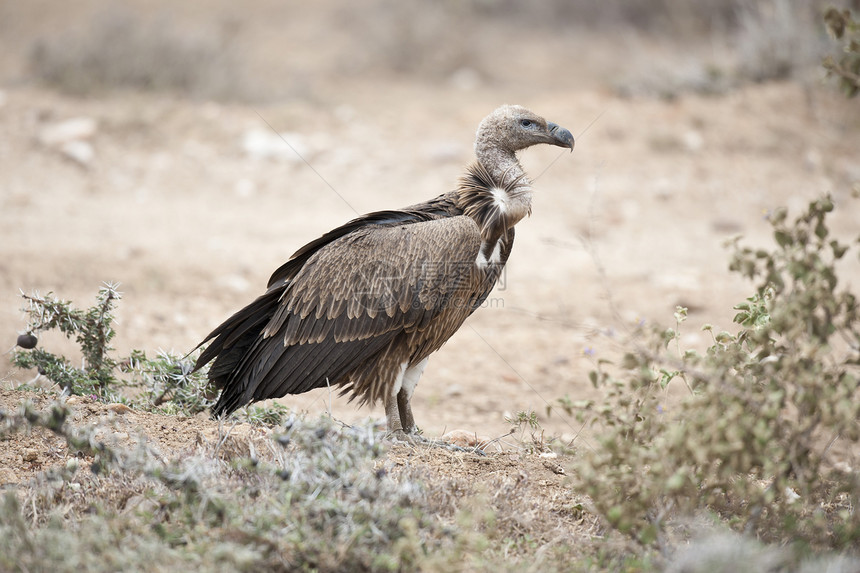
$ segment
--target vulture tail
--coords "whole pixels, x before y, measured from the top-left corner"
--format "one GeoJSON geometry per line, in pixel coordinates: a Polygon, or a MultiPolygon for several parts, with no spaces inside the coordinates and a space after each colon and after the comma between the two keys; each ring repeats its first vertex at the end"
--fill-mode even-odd
{"type": "Polygon", "coordinates": [[[194,371],[198,370],[214,359],[208,373],[209,381],[217,387],[225,390],[212,410],[213,415],[228,414],[240,406],[228,407],[227,396],[230,392],[229,381],[247,353],[260,338],[265,327],[278,307],[282,289],[272,289],[230,317],[208,335],[201,344],[202,345],[211,340],[211,344],[202,353],[195,364],[194,371]]]}

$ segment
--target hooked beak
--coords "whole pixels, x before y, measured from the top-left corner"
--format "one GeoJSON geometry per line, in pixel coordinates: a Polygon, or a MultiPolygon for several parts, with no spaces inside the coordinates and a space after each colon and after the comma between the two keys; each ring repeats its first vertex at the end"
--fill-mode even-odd
{"type": "Polygon", "coordinates": [[[557,146],[570,148],[571,152],[574,148],[575,143],[574,138],[568,130],[552,122],[548,122],[547,127],[551,137],[550,143],[557,146]]]}

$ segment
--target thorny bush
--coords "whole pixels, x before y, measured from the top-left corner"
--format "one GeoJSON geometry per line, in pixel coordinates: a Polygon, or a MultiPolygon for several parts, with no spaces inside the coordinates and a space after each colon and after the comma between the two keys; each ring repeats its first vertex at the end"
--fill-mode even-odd
{"type": "Polygon", "coordinates": [[[43,296],[37,293],[21,295],[26,302],[24,311],[28,318],[25,336],[19,338],[19,346],[24,341],[24,347],[13,352],[12,362],[20,368],[35,369],[69,394],[92,395],[100,399],[126,402],[143,409],[160,409],[170,413],[182,413],[188,415],[205,410],[213,402],[204,371],[192,372],[193,363],[189,358],[162,351],[154,358],[149,358],[144,351],[133,350],[129,356],[121,359],[114,356],[110,344],[116,333],[114,327],[116,303],[122,296],[115,284],[107,283],[99,289],[95,306],[85,310],[74,308],[71,302],[59,299],[50,292],[43,296]],[[37,334],[55,329],[75,340],[81,349],[82,359],[80,367],[75,366],[68,358],[38,347],[37,334]],[[130,392],[120,392],[124,388],[130,392]]]}
{"type": "MultiPolygon", "coordinates": [[[[706,324],[714,342],[704,355],[681,348],[679,328],[647,334],[642,330],[618,367],[601,361],[590,375],[593,384],[607,393],[605,402],[566,402],[570,411],[601,426],[599,447],[578,457],[575,469],[583,486],[610,525],[648,545],[665,541],[673,517],[708,514],[726,519],[731,526],[771,542],[801,541],[816,548],[851,548],[860,541],[860,475],[846,463],[845,453],[860,443],[860,391],[860,310],[856,296],[840,285],[837,272],[841,264],[855,264],[848,245],[831,237],[825,220],[835,205],[829,196],[812,202],[805,213],[790,222],[784,209],[769,215],[776,246],[772,251],[742,247],[736,240],[730,268],[755,282],[755,293],[736,307],[737,332],[716,332],[706,324]],[[665,390],[668,383],[685,383],[684,398],[670,400],[665,390]]],[[[676,311],[677,327],[686,319],[686,308],[676,311]]]]}

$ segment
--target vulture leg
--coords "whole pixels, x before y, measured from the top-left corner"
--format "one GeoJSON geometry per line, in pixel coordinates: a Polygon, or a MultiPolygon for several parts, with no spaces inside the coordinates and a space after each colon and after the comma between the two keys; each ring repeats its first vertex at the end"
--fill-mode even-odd
{"type": "Polygon", "coordinates": [[[402,423],[399,407],[399,397],[402,393],[402,391],[395,395],[387,395],[384,400],[387,424],[388,435],[395,440],[413,443],[413,436],[404,431],[403,422],[402,423]]]}
{"type": "Polygon", "coordinates": [[[410,401],[419,380],[428,362],[429,358],[425,358],[416,364],[407,368],[404,374],[401,387],[397,395],[397,406],[402,430],[409,435],[415,432],[415,424],[410,401]]]}
{"type": "Polygon", "coordinates": [[[412,434],[415,429],[415,425],[410,403],[410,396],[408,396],[405,387],[398,392],[396,401],[399,418],[403,432],[407,434],[412,434]]]}
{"type": "Polygon", "coordinates": [[[417,437],[414,433],[416,428],[410,402],[412,396],[419,379],[429,359],[425,358],[419,363],[409,367],[405,365],[399,380],[395,387],[399,387],[399,392],[385,396],[384,401],[388,432],[397,439],[414,442],[417,437]]]}

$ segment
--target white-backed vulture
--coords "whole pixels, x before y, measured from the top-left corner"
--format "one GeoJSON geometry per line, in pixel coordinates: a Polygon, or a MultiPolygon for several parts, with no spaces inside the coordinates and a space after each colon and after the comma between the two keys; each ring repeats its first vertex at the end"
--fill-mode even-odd
{"type": "Polygon", "coordinates": [[[475,145],[476,161],[468,166],[456,189],[428,201],[397,210],[381,211],[361,216],[303,246],[271,276],[265,293],[212,331],[201,344],[212,341],[196,362],[195,370],[215,359],[207,376],[223,392],[212,410],[213,416],[226,415],[250,402],[300,393],[329,385],[365,403],[384,402],[388,430],[402,438],[416,429],[409,401],[430,355],[446,342],[487,298],[508,259],[514,239],[514,225],[531,212],[531,186],[516,157],[517,151],[541,143],[574,149],[572,133],[519,106],[501,106],[481,122],[477,130],[475,145]]]}

